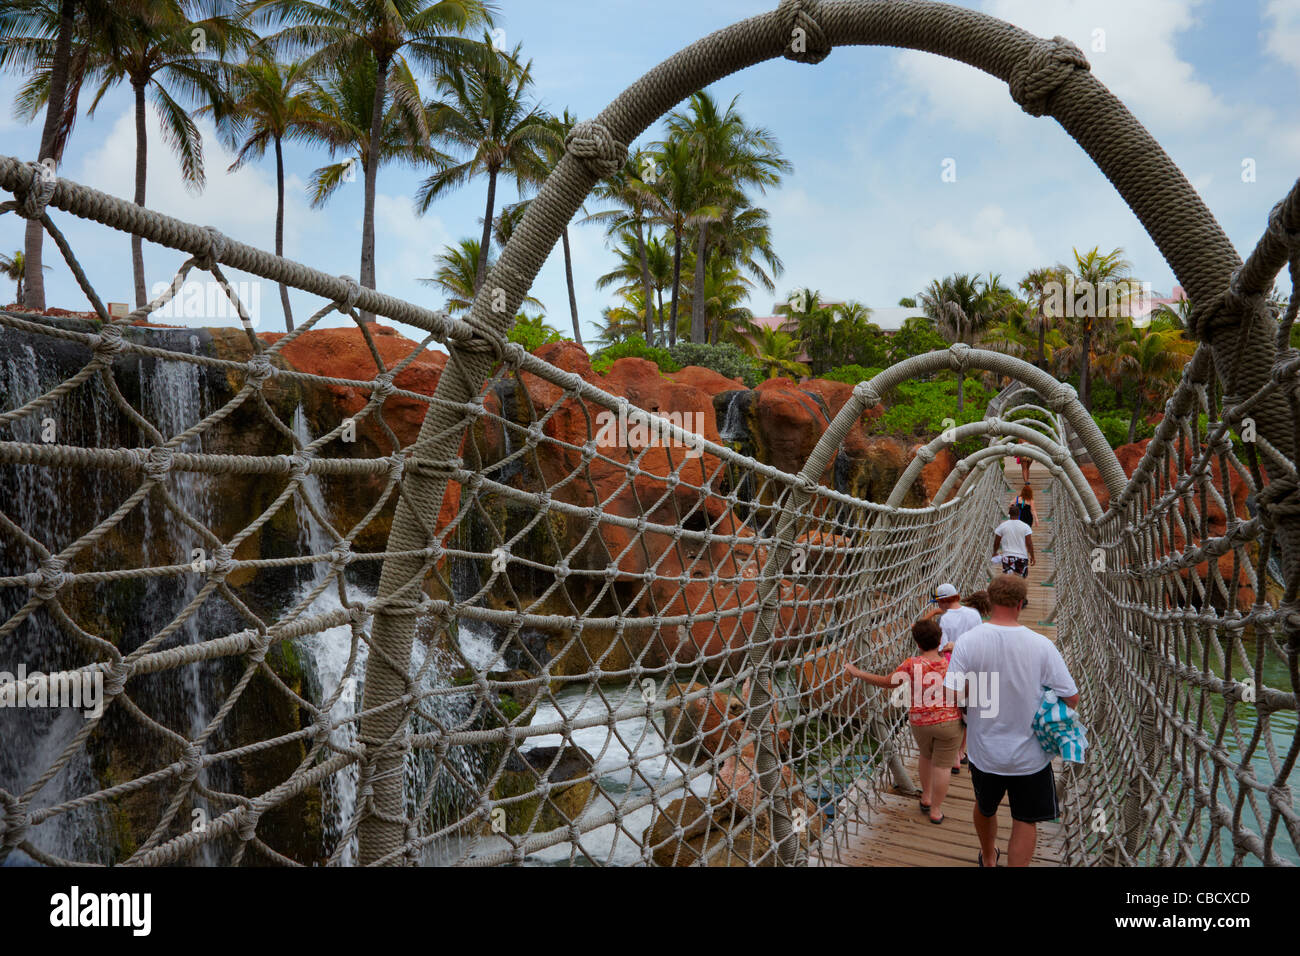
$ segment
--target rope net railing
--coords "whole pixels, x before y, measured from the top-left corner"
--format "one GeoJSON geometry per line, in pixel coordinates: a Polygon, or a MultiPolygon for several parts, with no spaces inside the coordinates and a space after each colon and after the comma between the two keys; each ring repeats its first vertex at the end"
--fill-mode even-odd
{"type": "MultiPolygon", "coordinates": [[[[889,759],[902,712],[889,710],[843,677],[845,660],[887,663],[940,575],[970,581],[985,564],[983,535],[1007,490],[997,469],[980,469],[944,507],[892,511],[766,466],[651,415],[517,349],[501,348],[497,371],[471,402],[449,403],[403,384],[457,328],[443,315],[409,353],[360,320],[355,282],[288,335],[257,335],[238,300],[243,329],[193,331],[139,326],[203,272],[233,298],[235,291],[205,246],[183,260],[165,294],[123,319],[110,319],[68,245],[45,212],[44,222],[100,321],[0,312],[6,395],[0,418],[4,490],[0,516],[0,669],[9,672],[0,765],[4,852],[47,864],[344,864],[358,861],[358,829],[375,807],[375,754],[393,743],[362,734],[376,617],[414,616],[417,640],[404,672],[401,849],[380,862],[487,864],[525,862],[768,864],[828,856],[866,793],[853,783],[889,759]],[[433,472],[451,483],[408,588],[380,597],[378,565],[395,556],[386,531],[413,475],[433,472]],[[284,359],[335,310],[352,317],[373,367],[370,378],[347,379],[301,371],[284,359]],[[419,460],[392,422],[437,408],[462,438],[457,460],[419,460]],[[357,395],[355,412],[337,421],[312,404],[331,391],[357,395]],[[81,689],[80,709],[42,706],[81,689]]],[[[319,290],[326,278],[303,273],[301,287],[319,290]]]]}

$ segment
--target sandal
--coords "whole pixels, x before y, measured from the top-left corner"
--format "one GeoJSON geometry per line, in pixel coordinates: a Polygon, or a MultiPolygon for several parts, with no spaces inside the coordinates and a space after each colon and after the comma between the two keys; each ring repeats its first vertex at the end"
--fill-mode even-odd
{"type": "Polygon", "coordinates": [[[941,814],[938,820],[931,817],[929,819],[932,824],[939,825],[943,823],[946,819],[946,814],[941,814]]]}
{"type": "Polygon", "coordinates": [[[932,806],[922,801],[919,801],[919,806],[921,811],[928,814],[932,806]]]}
{"type": "MultiPolygon", "coordinates": [[[[995,848],[995,867],[1000,866],[1000,848],[995,848]]],[[[982,852],[981,850],[977,857],[977,866],[984,868],[982,852]]]]}
{"type": "Polygon", "coordinates": [[[951,774],[956,775],[960,775],[960,766],[956,767],[951,767],[951,774]]]}

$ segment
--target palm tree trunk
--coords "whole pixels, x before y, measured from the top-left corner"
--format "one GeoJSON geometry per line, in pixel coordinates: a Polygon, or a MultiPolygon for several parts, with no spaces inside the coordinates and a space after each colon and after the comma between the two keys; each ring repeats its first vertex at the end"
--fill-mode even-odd
{"type": "Polygon", "coordinates": [[[1135,387],[1134,407],[1128,430],[1128,443],[1131,444],[1136,441],[1136,430],[1140,415],[1143,402],[1143,390],[1140,384],[1135,387]]]}
{"type": "MultiPolygon", "coordinates": [[[[51,70],[49,93],[38,159],[55,157],[56,145],[64,113],[73,34],[76,0],[62,0],[60,8],[60,23],[51,70]]],[[[24,280],[19,282],[18,302],[29,309],[45,310],[46,305],[42,270],[43,226],[39,221],[29,220],[25,224],[24,259],[24,280]]]]}
{"type": "MultiPolygon", "coordinates": [[[[276,136],[275,141],[275,146],[277,181],[277,211],[275,233],[275,254],[279,257],[283,257],[283,238],[285,205],[284,194],[284,174],[281,137],[276,136]]],[[[287,331],[292,332],[294,327],[287,285],[281,282],[279,288],[285,323],[287,331]]]]}
{"type": "Polygon", "coordinates": [[[670,347],[676,344],[678,316],[681,262],[681,251],[682,237],[679,232],[675,236],[673,274],[673,285],[671,295],[671,302],[668,335],[670,347]]]}
{"type": "Polygon", "coordinates": [[[562,239],[566,277],[574,336],[574,340],[579,346],[583,346],[573,276],[568,226],[566,225],[562,233],[562,239]]]}
{"type": "Polygon", "coordinates": [[[1037,367],[1041,369],[1046,369],[1045,350],[1045,324],[1046,316],[1040,312],[1038,326],[1038,338],[1037,367]]]}
{"type": "Polygon", "coordinates": [[[691,342],[696,343],[705,343],[708,335],[704,290],[707,267],[707,224],[700,223],[693,279],[693,292],[691,330],[691,342]]]}
{"type": "MultiPolygon", "coordinates": [[[[145,99],[146,83],[132,80],[135,104],[136,148],[135,190],[134,201],[138,206],[144,206],[146,197],[147,142],[145,99]]],[[[133,234],[131,240],[135,301],[135,308],[140,309],[147,303],[141,237],[133,234]]]]}
{"type": "MultiPolygon", "coordinates": [[[[375,246],[375,206],[377,187],[377,175],[380,159],[387,76],[390,61],[385,57],[380,57],[377,62],[375,90],[372,106],[371,125],[366,153],[364,190],[363,227],[360,273],[360,284],[363,288],[376,289],[375,246]]],[[[375,318],[373,313],[363,311],[359,314],[362,322],[373,322],[375,318]]]]}
{"type": "Polygon", "coordinates": [[[654,344],[654,329],[652,325],[651,314],[654,302],[643,223],[639,216],[635,219],[644,301],[645,340],[649,344],[654,344]]]}
{"type": "Polygon", "coordinates": [[[1090,357],[1092,334],[1091,329],[1087,329],[1082,333],[1081,352],[1081,362],[1080,399],[1086,410],[1091,411],[1091,397],[1090,393],[1091,377],[1090,357]]]}
{"type": "Polygon", "coordinates": [[[664,310],[662,290],[662,286],[656,285],[655,290],[655,295],[657,304],[655,322],[657,337],[655,342],[650,344],[662,344],[664,337],[664,310]]]}
{"type": "Polygon", "coordinates": [[[958,369],[957,410],[959,413],[963,411],[964,405],[964,371],[958,369]]]}
{"type": "Polygon", "coordinates": [[[496,185],[498,173],[493,167],[489,172],[487,200],[475,279],[475,293],[481,287],[486,277],[488,260],[492,235],[492,225],[494,210],[496,185]]]}

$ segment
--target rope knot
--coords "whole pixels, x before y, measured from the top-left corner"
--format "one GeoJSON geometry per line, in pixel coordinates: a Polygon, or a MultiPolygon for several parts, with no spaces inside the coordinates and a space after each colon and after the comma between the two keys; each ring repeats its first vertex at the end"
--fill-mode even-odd
{"type": "Polygon", "coordinates": [[[223,545],[214,551],[211,563],[211,573],[219,579],[225,579],[235,568],[235,562],[232,549],[227,545],[223,545]]]}
{"type": "Polygon", "coordinates": [[[921,461],[927,464],[935,460],[937,452],[928,445],[920,445],[915,452],[915,457],[921,461]]]}
{"type": "Polygon", "coordinates": [[[1090,65],[1084,54],[1075,44],[1058,35],[1049,40],[1040,38],[1035,41],[1027,55],[1013,66],[1008,82],[1011,97],[1027,113],[1033,116],[1043,116],[1048,110],[1048,102],[1057,89],[1071,77],[1076,69],[1090,70],[1090,65]]]}
{"type": "Polygon", "coordinates": [[[242,842],[248,842],[253,840],[259,819],[259,815],[251,806],[247,806],[242,809],[237,827],[239,837],[242,842]]]}
{"type": "Polygon", "coordinates": [[[381,402],[385,400],[392,395],[395,390],[394,378],[393,373],[389,372],[378,374],[373,381],[371,390],[372,398],[378,397],[381,402]]]}
{"type": "Polygon", "coordinates": [[[958,342],[953,344],[948,348],[950,359],[950,367],[955,371],[964,372],[969,364],[971,347],[967,343],[958,342]]]}
{"type": "Polygon", "coordinates": [[[817,0],[781,0],[776,14],[781,18],[785,39],[784,57],[794,62],[817,65],[831,53],[832,46],[819,22],[821,7],[817,0]]]}
{"type": "Polygon", "coordinates": [[[155,446],[150,448],[143,458],[142,467],[148,479],[156,483],[164,482],[174,463],[174,450],[165,446],[155,446]]]}
{"type": "Polygon", "coordinates": [[[304,481],[311,474],[311,466],[312,454],[308,449],[303,449],[288,458],[291,479],[296,482],[304,481]]]}
{"type": "Polygon", "coordinates": [[[329,553],[329,562],[332,569],[336,570],[341,570],[351,563],[354,557],[350,543],[346,540],[341,540],[333,546],[329,553]]]}
{"type": "Polygon", "coordinates": [[[275,369],[266,353],[258,352],[245,363],[245,384],[253,386],[260,390],[264,383],[275,374],[275,369]]]}
{"type": "Polygon", "coordinates": [[[1077,399],[1077,392],[1070,384],[1062,382],[1058,382],[1049,395],[1045,396],[1049,409],[1054,412],[1061,413],[1077,399]]]}
{"type": "Polygon", "coordinates": [[[7,848],[17,847],[24,840],[30,821],[30,817],[17,797],[4,790],[0,790],[0,801],[4,806],[4,811],[0,818],[0,834],[3,838],[0,844],[7,848]]]}
{"type": "Polygon", "coordinates": [[[820,484],[815,477],[801,472],[796,477],[796,481],[798,488],[810,496],[815,495],[820,488],[820,484]]]}
{"type": "Polygon", "coordinates": [[[358,281],[350,275],[340,275],[339,279],[348,285],[348,291],[345,297],[336,303],[337,311],[344,314],[350,314],[358,301],[361,291],[361,287],[358,281]]]}
{"type": "Polygon", "coordinates": [[[127,678],[127,671],[120,661],[116,665],[107,671],[105,675],[104,692],[106,700],[115,698],[123,692],[127,678]]]}
{"type": "Polygon", "coordinates": [[[123,337],[123,330],[121,326],[109,323],[103,326],[97,336],[93,351],[96,355],[110,359],[127,348],[127,344],[123,337]]]}
{"type": "Polygon", "coordinates": [[[53,197],[57,187],[58,179],[51,160],[50,164],[30,161],[27,165],[32,172],[32,176],[27,188],[22,195],[17,211],[25,218],[31,220],[40,220],[44,214],[46,207],[53,197]]]}
{"type": "Polygon", "coordinates": [[[1288,247],[1294,256],[1297,250],[1300,250],[1300,229],[1294,230],[1288,230],[1282,220],[1287,200],[1283,199],[1273,207],[1268,217],[1268,233],[1288,247]]]}
{"type": "Polygon", "coordinates": [[[201,755],[198,748],[190,741],[184,748],[180,758],[182,763],[181,780],[187,784],[193,782],[197,777],[201,764],[201,755]]]}
{"type": "Polygon", "coordinates": [[[616,173],[626,160],[628,149],[627,145],[615,139],[609,129],[599,122],[589,120],[576,123],[565,137],[565,149],[600,179],[616,173]]]}
{"type": "Polygon", "coordinates": [[[880,404],[880,395],[870,381],[864,381],[855,386],[854,391],[859,400],[863,403],[866,408],[872,408],[880,404]]]}
{"type": "Polygon", "coordinates": [[[208,243],[206,252],[196,257],[198,266],[207,272],[218,265],[228,246],[228,240],[219,230],[212,226],[205,226],[204,230],[207,236],[208,243]]]}
{"type": "Polygon", "coordinates": [[[68,577],[65,571],[65,562],[59,556],[51,555],[40,562],[38,573],[27,576],[32,583],[35,595],[42,601],[50,601],[68,582],[68,577]]]}

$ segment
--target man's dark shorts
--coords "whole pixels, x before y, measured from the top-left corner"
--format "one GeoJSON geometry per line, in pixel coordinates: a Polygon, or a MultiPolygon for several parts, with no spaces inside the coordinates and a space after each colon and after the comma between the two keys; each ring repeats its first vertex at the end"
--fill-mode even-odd
{"type": "Polygon", "coordinates": [[[1055,820],[1059,816],[1053,772],[1050,764],[1035,774],[1020,776],[1002,775],[980,771],[971,761],[970,772],[979,812],[986,817],[995,816],[1004,796],[1008,796],[1013,819],[1028,823],[1034,823],[1055,820]]]}

